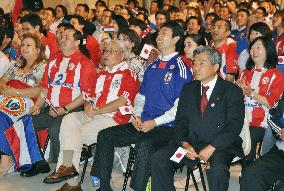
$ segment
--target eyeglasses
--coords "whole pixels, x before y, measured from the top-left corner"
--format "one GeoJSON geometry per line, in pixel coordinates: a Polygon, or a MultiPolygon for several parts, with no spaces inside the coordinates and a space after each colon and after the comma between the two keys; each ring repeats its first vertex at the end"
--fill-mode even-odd
{"type": "Polygon", "coordinates": [[[115,53],[116,54],[122,51],[111,49],[103,49],[102,52],[104,54],[108,54],[106,53],[113,54],[115,53]]]}

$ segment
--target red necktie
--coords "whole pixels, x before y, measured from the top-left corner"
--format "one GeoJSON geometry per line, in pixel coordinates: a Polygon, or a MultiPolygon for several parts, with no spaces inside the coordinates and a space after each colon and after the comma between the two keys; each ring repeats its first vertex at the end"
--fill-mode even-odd
{"type": "Polygon", "coordinates": [[[202,118],[207,104],[208,102],[207,95],[206,94],[207,90],[208,92],[209,86],[202,86],[202,90],[201,103],[201,112],[202,118]]]}

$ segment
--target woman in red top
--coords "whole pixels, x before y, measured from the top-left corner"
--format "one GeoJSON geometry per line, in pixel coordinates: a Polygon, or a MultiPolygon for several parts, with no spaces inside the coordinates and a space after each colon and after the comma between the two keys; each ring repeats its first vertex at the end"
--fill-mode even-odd
{"type": "Polygon", "coordinates": [[[249,161],[253,161],[256,156],[256,146],[258,142],[262,141],[267,125],[267,118],[269,109],[275,105],[278,101],[284,90],[284,77],[276,67],[277,63],[277,55],[276,48],[273,42],[270,38],[259,37],[253,40],[249,48],[250,56],[248,60],[246,65],[246,69],[242,72],[239,79],[236,83],[242,88],[245,98],[246,114],[249,122],[251,138],[251,151],[247,158],[249,161]]]}
{"type": "Polygon", "coordinates": [[[185,54],[185,56],[181,56],[183,61],[185,62],[190,69],[191,71],[192,69],[193,50],[194,51],[196,49],[200,46],[202,46],[206,45],[206,43],[205,39],[201,36],[197,34],[187,34],[185,37],[184,46],[185,46],[184,50],[185,54]]]}

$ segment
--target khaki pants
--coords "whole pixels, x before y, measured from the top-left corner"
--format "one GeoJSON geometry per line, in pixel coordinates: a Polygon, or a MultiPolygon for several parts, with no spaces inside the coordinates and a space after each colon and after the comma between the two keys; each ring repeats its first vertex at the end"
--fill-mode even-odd
{"type": "Polygon", "coordinates": [[[84,112],[74,112],[69,114],[64,117],[61,124],[60,137],[60,151],[57,166],[57,170],[63,162],[63,150],[74,150],[73,159],[73,164],[79,173],[79,165],[82,148],[83,144],[89,145],[97,142],[97,135],[99,131],[106,128],[118,125],[111,117],[102,115],[97,115],[92,118],[87,116],[84,112]]]}

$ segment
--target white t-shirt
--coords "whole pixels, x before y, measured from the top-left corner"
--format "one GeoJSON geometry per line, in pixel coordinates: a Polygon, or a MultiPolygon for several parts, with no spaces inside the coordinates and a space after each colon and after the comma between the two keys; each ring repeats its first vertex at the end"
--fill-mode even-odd
{"type": "Polygon", "coordinates": [[[0,79],[5,73],[12,65],[7,56],[1,51],[0,52],[0,79]]]}

